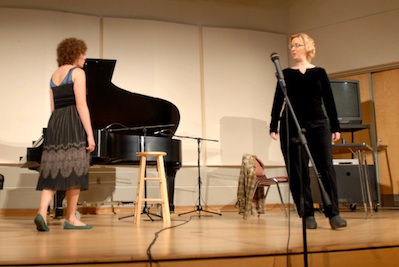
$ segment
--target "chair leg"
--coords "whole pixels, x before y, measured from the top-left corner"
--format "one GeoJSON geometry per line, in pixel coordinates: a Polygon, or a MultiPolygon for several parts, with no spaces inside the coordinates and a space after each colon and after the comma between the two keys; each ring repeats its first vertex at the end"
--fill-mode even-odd
{"type": "Polygon", "coordinates": [[[288,216],[285,206],[282,195],[278,181],[275,179],[273,180],[277,183],[276,184],[280,198],[282,206],[284,212],[286,217],[288,217],[288,216]]]}

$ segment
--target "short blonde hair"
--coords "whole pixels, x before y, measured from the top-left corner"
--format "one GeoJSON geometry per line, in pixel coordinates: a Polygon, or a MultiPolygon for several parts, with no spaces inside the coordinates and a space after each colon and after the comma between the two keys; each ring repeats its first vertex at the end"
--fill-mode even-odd
{"type": "Polygon", "coordinates": [[[316,49],[314,40],[307,34],[305,33],[298,33],[290,36],[290,42],[295,38],[301,38],[305,46],[306,52],[307,52],[307,56],[306,56],[308,61],[311,62],[312,58],[314,58],[316,53],[316,49]]]}

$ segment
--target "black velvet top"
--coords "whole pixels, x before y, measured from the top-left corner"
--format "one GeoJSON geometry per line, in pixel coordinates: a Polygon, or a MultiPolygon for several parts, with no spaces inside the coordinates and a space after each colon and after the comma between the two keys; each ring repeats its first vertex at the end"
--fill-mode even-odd
{"type": "MultiPolygon", "coordinates": [[[[329,80],[326,72],[322,67],[308,68],[303,75],[299,70],[288,68],[283,70],[283,74],[285,79],[287,89],[287,93],[301,127],[305,127],[307,122],[325,120],[327,114],[332,132],[340,132],[339,121],[338,121],[336,108],[329,80]],[[322,106],[323,102],[325,107],[326,113],[324,111],[322,106]]],[[[271,115],[270,132],[277,132],[278,125],[280,118],[281,110],[284,103],[284,95],[278,83],[277,85],[271,115]]]]}

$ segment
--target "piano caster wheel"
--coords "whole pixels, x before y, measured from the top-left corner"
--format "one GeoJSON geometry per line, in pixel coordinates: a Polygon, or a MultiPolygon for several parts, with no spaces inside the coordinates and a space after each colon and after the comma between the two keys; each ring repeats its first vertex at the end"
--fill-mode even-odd
{"type": "Polygon", "coordinates": [[[356,203],[352,203],[352,205],[351,203],[349,207],[351,211],[355,211],[357,208],[357,204],[356,203]]]}

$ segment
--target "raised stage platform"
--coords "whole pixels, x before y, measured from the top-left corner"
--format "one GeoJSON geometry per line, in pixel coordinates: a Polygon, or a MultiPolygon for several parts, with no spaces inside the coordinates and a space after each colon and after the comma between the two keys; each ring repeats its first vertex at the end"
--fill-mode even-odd
{"type": "MultiPolygon", "coordinates": [[[[302,230],[302,221],[297,216],[295,211],[290,212],[289,220],[277,206],[259,218],[254,216],[245,221],[236,211],[222,212],[222,216],[205,217],[206,213],[202,212],[200,218],[194,213],[182,216],[172,215],[172,228],[160,232],[154,244],[150,247],[157,232],[164,228],[162,221],[148,221],[146,215],[141,216],[143,220],[139,226],[133,225],[133,218],[118,220],[124,214],[102,215],[82,214],[82,220],[95,226],[92,230],[62,230],[63,220],[49,219],[50,232],[37,232],[33,222],[34,215],[24,216],[0,216],[0,266],[98,266],[141,266],[175,267],[186,266],[194,267],[213,266],[252,266],[304,266],[302,230]],[[148,256],[152,257],[151,263],[148,256]]],[[[344,209],[341,214],[348,222],[348,227],[341,230],[332,230],[323,214],[315,214],[319,229],[307,231],[308,265],[313,267],[328,266],[350,267],[361,266],[397,266],[399,251],[399,211],[382,209],[374,214],[372,218],[367,218],[362,210],[350,211],[344,209]]]]}

